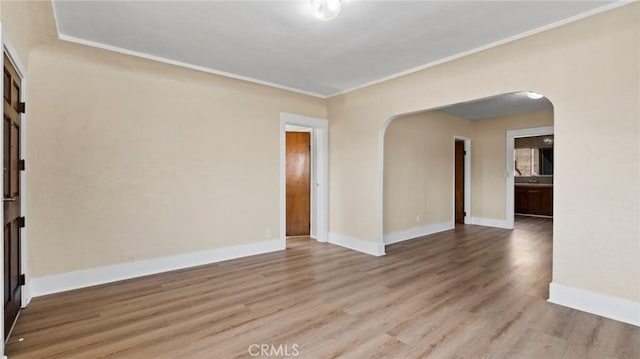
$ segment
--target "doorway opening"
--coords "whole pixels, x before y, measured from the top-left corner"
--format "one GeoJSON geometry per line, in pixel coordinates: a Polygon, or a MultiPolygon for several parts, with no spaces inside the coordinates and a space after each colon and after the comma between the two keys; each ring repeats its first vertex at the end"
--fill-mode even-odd
{"type": "Polygon", "coordinates": [[[455,136],[454,139],[454,222],[457,224],[466,224],[470,223],[471,203],[471,142],[469,138],[459,136],[455,136]]]}
{"type": "Polygon", "coordinates": [[[455,223],[467,223],[471,213],[471,173],[470,168],[471,130],[469,121],[437,110],[430,110],[398,116],[387,127],[383,137],[383,188],[382,239],[384,244],[388,245],[455,228],[455,223]]]}
{"type": "MultiPolygon", "coordinates": [[[[513,138],[531,136],[527,129],[553,126],[553,104],[544,96],[532,91],[519,91],[393,116],[386,121],[380,131],[380,162],[379,243],[384,246],[454,228],[458,224],[470,224],[509,229],[514,229],[514,187],[513,138]],[[458,165],[458,178],[456,182],[455,150],[457,141],[458,150],[467,152],[458,165]],[[473,139],[473,158],[469,155],[473,139]]],[[[552,171],[551,155],[546,151],[539,151],[547,156],[542,162],[545,170],[552,171]]],[[[552,131],[538,135],[552,135],[552,131]]]]}
{"type": "Polygon", "coordinates": [[[509,175],[507,179],[507,219],[513,227],[515,223],[515,216],[535,216],[549,218],[553,217],[554,142],[555,142],[553,126],[539,127],[507,131],[507,171],[509,175]]]}
{"type": "Polygon", "coordinates": [[[328,230],[328,144],[327,138],[328,130],[328,120],[285,113],[281,113],[280,131],[280,238],[284,249],[287,245],[287,238],[304,237],[309,237],[321,242],[327,242],[328,230]]]}

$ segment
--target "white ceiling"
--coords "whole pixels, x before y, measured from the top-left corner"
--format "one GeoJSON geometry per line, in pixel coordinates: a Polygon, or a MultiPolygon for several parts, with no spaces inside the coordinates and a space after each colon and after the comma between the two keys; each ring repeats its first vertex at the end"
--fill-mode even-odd
{"type": "Polygon", "coordinates": [[[283,1],[69,1],[53,0],[60,38],[152,58],[325,97],[364,85],[497,42],[590,12],[612,6],[611,1],[345,1],[342,12],[336,19],[326,22],[311,17],[308,0],[283,1]]]}
{"type": "Polygon", "coordinates": [[[553,108],[552,103],[545,97],[538,99],[531,99],[527,96],[527,92],[516,92],[518,93],[505,94],[477,100],[452,105],[437,109],[439,111],[470,120],[478,120],[511,115],[539,110],[553,108]]]}

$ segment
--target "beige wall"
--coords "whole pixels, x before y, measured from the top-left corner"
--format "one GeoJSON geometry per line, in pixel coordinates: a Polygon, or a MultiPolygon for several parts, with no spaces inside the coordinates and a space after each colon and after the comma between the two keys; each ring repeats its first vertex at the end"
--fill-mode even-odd
{"type": "Polygon", "coordinates": [[[506,170],[506,131],[521,129],[548,126],[553,126],[553,110],[538,111],[509,116],[499,117],[472,122],[471,191],[472,195],[471,212],[473,217],[488,219],[505,220],[507,211],[506,206],[506,179],[504,175],[506,170]]]}
{"type": "Polygon", "coordinates": [[[436,111],[429,111],[400,117],[393,120],[386,129],[384,140],[384,235],[396,232],[428,225],[453,222],[453,176],[454,136],[468,137],[471,142],[471,182],[471,216],[485,219],[506,220],[506,180],[504,176],[506,169],[506,132],[512,130],[553,125],[553,110],[543,110],[515,115],[470,121],[436,111]]]}
{"type": "Polygon", "coordinates": [[[640,302],[640,240],[640,164],[639,103],[639,5],[635,3],[514,42],[330,99],[327,108],[322,100],[91,49],[61,43],[55,39],[50,3],[2,3],[2,20],[22,58],[29,68],[29,239],[31,274],[35,276],[263,239],[265,227],[277,228],[277,112],[286,111],[330,119],[330,231],[371,241],[382,239],[381,137],[385,122],[394,116],[508,92],[534,90],[546,95],[555,104],[556,172],[553,282],[640,302]],[[573,159],[586,153],[593,159],[594,166],[582,166],[573,159]],[[612,185],[611,172],[624,174],[612,185]]]}
{"type": "Polygon", "coordinates": [[[638,224],[640,213],[639,78],[639,5],[634,3],[520,40],[329,99],[328,110],[330,121],[330,232],[372,241],[381,241],[382,231],[382,179],[378,171],[381,164],[381,132],[386,121],[398,115],[509,92],[534,90],[547,96],[554,103],[555,153],[555,201],[553,282],[640,302],[640,228],[638,224]],[[583,156],[587,152],[595,166],[582,166],[575,158],[583,156]],[[611,173],[623,174],[612,184],[611,173]]]}
{"type": "Polygon", "coordinates": [[[453,221],[453,176],[454,136],[470,137],[470,121],[436,111],[432,111],[400,117],[389,123],[385,134],[384,157],[384,233],[388,234],[413,228],[453,221]]]}
{"type": "MultiPolygon", "coordinates": [[[[29,222],[28,250],[29,276],[35,277],[265,240],[265,230],[271,230],[272,238],[279,238],[279,133],[280,111],[326,118],[326,101],[321,99],[55,40],[44,42],[22,42],[17,38],[16,45],[29,60],[27,150],[29,164],[27,202],[29,222]]],[[[14,13],[20,14],[26,8],[36,11],[30,15],[37,18],[50,13],[50,7],[25,4],[14,13]]],[[[38,38],[41,32],[56,31],[44,26],[26,29],[38,38]]],[[[10,17],[12,11],[4,7],[3,14],[10,17]]]]}
{"type": "Polygon", "coordinates": [[[37,46],[56,40],[55,23],[52,14],[51,1],[0,1],[2,11],[1,15],[3,36],[9,38],[24,66],[28,68],[28,57],[31,50],[37,46]]]}

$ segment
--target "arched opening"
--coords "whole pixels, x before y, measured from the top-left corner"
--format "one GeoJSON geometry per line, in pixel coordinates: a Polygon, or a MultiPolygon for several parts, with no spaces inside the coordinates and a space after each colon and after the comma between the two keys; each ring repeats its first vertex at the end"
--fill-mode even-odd
{"type": "Polygon", "coordinates": [[[380,243],[386,245],[456,228],[456,223],[513,229],[515,214],[551,218],[553,213],[553,105],[547,98],[531,91],[521,91],[394,116],[386,121],[381,131],[381,168],[380,243]],[[456,171],[456,147],[464,154],[456,171]],[[528,210],[521,205],[526,196],[530,196],[528,210]],[[529,162],[523,164],[522,157],[529,150],[529,162]],[[521,158],[520,169],[514,162],[521,158]],[[522,172],[525,168],[528,172],[519,174],[516,169],[522,172]],[[529,193],[522,194],[529,187],[529,193]]]}

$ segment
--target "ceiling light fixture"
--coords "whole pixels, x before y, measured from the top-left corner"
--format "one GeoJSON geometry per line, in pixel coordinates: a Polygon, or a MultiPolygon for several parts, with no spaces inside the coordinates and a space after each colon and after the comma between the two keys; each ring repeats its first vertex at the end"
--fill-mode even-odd
{"type": "Polygon", "coordinates": [[[527,92],[527,97],[531,99],[539,99],[545,96],[542,96],[544,95],[534,92],[527,92]]]}
{"type": "Polygon", "coordinates": [[[314,17],[320,20],[325,21],[331,20],[335,18],[340,12],[342,5],[342,0],[311,0],[311,7],[314,17]]]}

